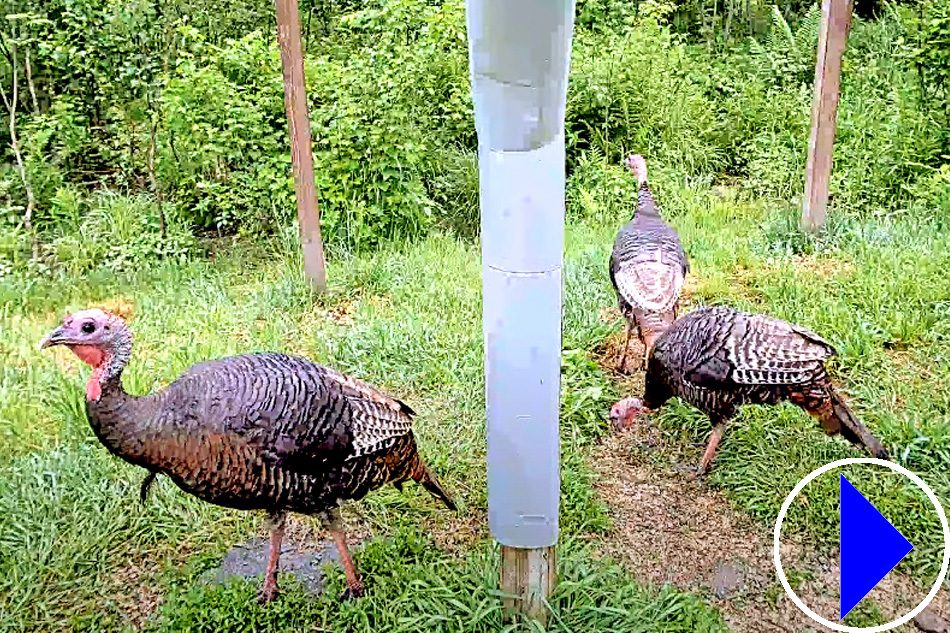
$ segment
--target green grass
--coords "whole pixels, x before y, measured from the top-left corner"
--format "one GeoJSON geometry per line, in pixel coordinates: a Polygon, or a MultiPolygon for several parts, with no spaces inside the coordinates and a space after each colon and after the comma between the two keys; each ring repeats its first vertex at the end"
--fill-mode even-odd
{"type": "MultiPolygon", "coordinates": [[[[372,584],[366,600],[341,606],[334,600],[343,583],[339,570],[332,570],[329,596],[313,600],[292,585],[274,608],[262,609],[251,600],[256,585],[207,586],[198,579],[204,569],[215,565],[227,549],[258,529],[258,517],[199,503],[163,480],[145,506],[136,503],[141,471],[114,459],[95,440],[85,420],[82,399],[85,369],[58,367],[53,351],[38,352],[36,344],[63,312],[117,297],[133,303],[134,358],[125,376],[128,390],[140,393],[159,388],[199,359],[271,348],[299,353],[363,377],[406,398],[419,413],[416,425],[423,453],[468,511],[485,510],[484,413],[478,249],[463,241],[437,235],[416,243],[330,261],[328,294],[313,298],[301,276],[293,240],[236,249],[211,261],[156,265],[129,275],[22,277],[0,290],[2,377],[0,399],[0,630],[120,630],[133,588],[122,585],[123,569],[138,565],[157,570],[135,581],[152,584],[165,601],[146,626],[151,630],[354,630],[503,630],[496,594],[496,559],[486,533],[459,558],[434,546],[421,524],[444,517],[423,491],[384,489],[358,505],[379,536],[358,549],[358,561],[372,584]]],[[[941,279],[950,239],[908,217],[837,221],[821,239],[799,236],[787,211],[741,196],[723,200],[698,190],[677,189],[668,206],[694,265],[697,301],[723,301],[787,318],[819,331],[842,351],[832,373],[856,399],[854,408],[901,462],[921,475],[945,502],[948,497],[950,366],[949,291],[941,279]],[[822,266],[801,266],[797,253],[822,266]]],[[[606,429],[606,410],[621,394],[586,354],[620,324],[602,322],[598,311],[614,302],[605,269],[612,236],[628,210],[615,209],[609,222],[575,221],[566,235],[562,426],[562,581],[554,598],[552,630],[724,631],[716,610],[690,594],[639,586],[612,562],[590,557],[590,539],[606,538],[609,518],[591,486],[590,450],[606,429]]],[[[800,410],[787,406],[747,409],[731,424],[709,481],[770,530],[785,495],[806,473],[834,459],[861,454],[841,440],[828,439],[800,410]]],[[[899,477],[861,471],[848,476],[916,546],[899,568],[932,580],[940,553],[939,526],[927,500],[899,477]]],[[[785,529],[830,547],[837,541],[837,483],[831,477],[811,483],[786,519],[785,529]]],[[[710,423],[693,409],[674,401],[657,416],[675,451],[669,459],[697,459],[710,423]]]]}
{"type": "MultiPolygon", "coordinates": [[[[696,254],[701,296],[708,301],[725,299],[740,307],[761,311],[805,325],[826,337],[842,355],[830,364],[834,380],[854,398],[853,407],[899,462],[924,478],[945,506],[950,498],[950,479],[947,475],[950,370],[947,308],[950,292],[944,273],[950,261],[950,238],[937,227],[910,215],[859,220],[840,212],[821,239],[809,238],[794,229],[790,210],[775,209],[759,223],[737,220],[746,230],[722,220],[718,231],[731,237],[732,257],[717,254],[706,260],[706,234],[692,233],[692,227],[684,227],[687,252],[696,254]],[[794,263],[795,254],[822,264],[815,268],[794,263]],[[728,278],[736,264],[748,269],[736,278],[728,278]]],[[[786,495],[801,478],[825,463],[847,457],[866,456],[843,440],[825,438],[813,421],[796,408],[787,404],[776,408],[747,408],[732,422],[719,451],[711,481],[726,492],[736,505],[771,526],[786,495]]],[[[899,570],[918,573],[922,581],[935,578],[943,548],[938,515],[921,491],[906,478],[862,471],[851,482],[863,481],[869,488],[867,496],[915,544],[915,551],[897,566],[899,570]]],[[[807,534],[827,549],[837,543],[837,472],[833,472],[808,487],[808,509],[789,513],[784,530],[807,534]]],[[[681,446],[704,441],[710,430],[707,418],[676,402],[659,416],[667,434],[681,446]]],[[[698,449],[683,450],[698,460],[698,449]]]]}
{"type": "MultiPolygon", "coordinates": [[[[498,555],[490,545],[479,545],[461,561],[446,559],[425,536],[404,528],[372,542],[361,551],[360,562],[372,585],[367,596],[358,603],[337,603],[334,597],[345,587],[340,570],[331,570],[328,597],[314,600],[293,589],[273,608],[262,609],[254,601],[257,584],[237,581],[225,586],[194,585],[174,597],[162,610],[164,619],[153,628],[158,631],[244,631],[309,630],[313,622],[320,622],[327,630],[368,631],[502,631],[515,629],[504,623],[497,605],[500,595],[495,588],[498,555]]],[[[666,588],[646,590],[633,585],[616,564],[592,561],[587,547],[567,541],[559,566],[560,583],[550,602],[554,613],[549,631],[610,630],[640,630],[712,632],[724,630],[718,614],[695,597],[666,588]]],[[[530,630],[541,630],[529,623],[530,630]]]]}
{"type": "MultiPolygon", "coordinates": [[[[111,457],[98,443],[85,421],[82,386],[87,370],[74,363],[60,369],[55,358],[62,353],[36,350],[37,342],[63,313],[117,297],[133,305],[134,358],[124,377],[131,393],[160,389],[191,364],[202,359],[253,350],[278,349],[305,355],[368,379],[404,397],[420,412],[416,424],[423,454],[466,508],[485,508],[483,375],[478,251],[469,244],[437,236],[419,244],[330,262],[330,293],[315,299],[298,273],[297,255],[278,244],[240,249],[214,263],[196,261],[183,266],[159,264],[129,276],[23,278],[0,291],[5,313],[0,343],[4,359],[0,461],[0,630],[121,628],[123,600],[113,600],[123,568],[148,562],[176,577],[161,589],[168,601],[158,621],[169,627],[196,617],[207,627],[222,604],[243,608],[249,589],[196,588],[189,559],[214,565],[227,548],[258,528],[259,516],[222,510],[194,500],[162,480],[145,506],[137,504],[137,491],[142,472],[111,457]]],[[[332,599],[302,611],[293,606],[299,595],[259,620],[290,627],[303,615],[336,631],[394,617],[393,626],[413,627],[407,613],[392,612],[392,586],[429,587],[434,596],[454,595],[455,603],[427,616],[448,630],[493,630],[499,621],[485,541],[463,562],[428,546],[422,562],[407,557],[400,548],[417,547],[422,517],[441,518],[427,494],[410,485],[403,494],[387,488],[360,503],[360,512],[380,534],[402,534],[394,541],[372,542],[360,556],[361,564],[379,583],[367,602],[341,608],[332,599]],[[430,587],[432,565],[447,571],[430,587]],[[376,557],[387,562],[374,574],[376,557]]],[[[565,353],[562,529],[566,535],[603,532],[608,524],[605,508],[591,489],[592,472],[587,460],[592,440],[604,432],[608,405],[618,396],[582,350],[608,330],[588,313],[609,299],[605,285],[589,283],[602,267],[603,257],[590,255],[595,242],[584,230],[576,232],[579,254],[567,264],[567,288],[584,307],[565,318],[566,339],[580,350],[565,353]]],[[[635,623],[637,613],[669,611],[663,630],[716,630],[714,611],[679,614],[692,599],[667,590],[659,594],[637,587],[606,561],[571,571],[572,560],[585,560],[581,545],[565,544],[565,579],[557,605],[566,627],[579,626],[606,607],[608,621],[635,623]],[[606,578],[604,587],[580,581],[581,573],[606,578]]]]}

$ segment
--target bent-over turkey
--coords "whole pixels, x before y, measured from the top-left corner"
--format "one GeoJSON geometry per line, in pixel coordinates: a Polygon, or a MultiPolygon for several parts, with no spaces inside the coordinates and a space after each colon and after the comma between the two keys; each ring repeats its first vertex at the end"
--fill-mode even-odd
{"type": "Polygon", "coordinates": [[[632,329],[636,329],[637,335],[645,349],[643,363],[644,367],[657,337],[675,321],[678,309],[678,302],[689,265],[677,232],[662,219],[647,181],[647,167],[642,155],[632,155],[627,158],[626,164],[639,182],[638,203],[633,217],[617,234],[609,261],[610,278],[617,296],[619,309],[626,321],[624,346],[618,369],[624,369],[632,329]]]}
{"type": "Polygon", "coordinates": [[[413,478],[454,512],[455,505],[420,458],[411,428],[411,407],[363,382],[302,358],[276,353],[257,353],[228,357],[195,364],[161,392],[141,397],[126,394],[120,377],[132,353],[132,336],[123,319],[95,308],[70,315],[41,342],[41,348],[64,344],[93,369],[86,387],[86,409],[93,431],[107,449],[125,461],[149,470],[140,490],[143,501],[156,474],[165,474],[182,490],[208,502],[229,508],[266,511],[270,532],[269,559],[260,598],[268,602],[277,594],[277,567],[287,512],[319,516],[327,525],[342,556],[348,587],[343,597],[361,596],[363,587],[347,547],[338,507],[344,500],[355,500],[391,481],[400,491],[403,482],[413,478]]]}
{"type": "Polygon", "coordinates": [[[657,340],[648,364],[643,400],[627,397],[612,406],[610,417],[618,428],[628,427],[646,410],[658,408],[672,397],[677,397],[700,409],[709,416],[714,427],[701,463],[700,472],[708,471],[727,423],[743,404],[776,404],[787,399],[817,419],[829,435],[839,434],[877,458],[888,459],[889,455],[880,443],[856,417],[833,386],[823,363],[838,352],[814,332],[770,316],[740,312],[726,306],[697,308],[678,320],[657,340]]]}

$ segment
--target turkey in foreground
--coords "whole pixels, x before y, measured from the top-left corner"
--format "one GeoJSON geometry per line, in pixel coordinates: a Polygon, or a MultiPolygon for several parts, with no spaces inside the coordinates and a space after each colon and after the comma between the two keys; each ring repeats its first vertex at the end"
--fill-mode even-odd
{"type": "Polygon", "coordinates": [[[837,353],[831,345],[809,330],[766,315],[742,313],[724,305],[696,309],[678,320],[656,342],[647,369],[643,401],[628,397],[614,404],[609,415],[618,428],[630,427],[640,414],[659,407],[672,397],[677,397],[707,413],[714,427],[701,463],[701,472],[708,471],[727,422],[735,415],[739,406],[747,404],[776,404],[787,399],[819,420],[828,435],[841,434],[854,444],[863,446],[875,457],[889,459],[888,452],[856,417],[833,386],[823,362],[837,353]]]}
{"type": "Polygon", "coordinates": [[[156,474],[166,474],[184,491],[215,505],[244,510],[265,510],[271,532],[268,564],[261,598],[269,602],[277,593],[277,568],[287,511],[319,516],[327,525],[342,556],[348,588],[343,597],[361,596],[362,585],[347,547],[338,507],[345,500],[355,500],[391,481],[399,490],[406,479],[413,478],[454,512],[455,505],[420,458],[411,429],[412,409],[368,384],[301,358],[277,353],[244,354],[195,364],[160,393],[133,397],[123,390],[120,377],[131,355],[132,336],[123,319],[95,308],[70,315],[41,342],[40,348],[64,344],[94,369],[86,387],[86,408],[93,431],[108,450],[128,462],[150,471],[142,485],[142,500],[156,474]]]}
{"type": "Polygon", "coordinates": [[[620,310],[626,322],[624,348],[618,368],[624,368],[632,328],[636,328],[638,337],[645,347],[644,366],[657,336],[672,324],[676,317],[679,297],[689,265],[677,233],[661,217],[647,181],[647,167],[642,155],[631,155],[625,162],[637,179],[639,186],[638,203],[634,216],[617,234],[609,261],[610,278],[616,293],[620,310]]]}

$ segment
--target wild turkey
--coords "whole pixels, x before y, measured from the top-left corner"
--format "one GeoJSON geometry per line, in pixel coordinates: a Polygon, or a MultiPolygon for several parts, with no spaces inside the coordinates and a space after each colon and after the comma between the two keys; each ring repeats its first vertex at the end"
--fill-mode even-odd
{"type": "Polygon", "coordinates": [[[160,393],[133,397],[123,390],[120,376],[131,356],[132,336],[124,320],[97,308],[71,314],[41,342],[40,348],[64,344],[93,369],[86,387],[86,408],[93,431],[107,449],[125,461],[149,470],[140,490],[143,501],[156,474],[165,474],[186,492],[215,505],[244,510],[265,510],[270,530],[269,560],[260,599],[270,602],[277,593],[277,567],[287,512],[319,516],[327,525],[342,556],[348,587],[342,598],[361,596],[363,587],[347,547],[338,507],[345,500],[355,500],[391,481],[400,491],[405,480],[414,479],[453,511],[457,508],[419,456],[411,427],[412,409],[406,404],[357,379],[297,357],[276,353],[257,353],[228,357],[195,364],[160,393]]]}
{"type": "Polygon", "coordinates": [[[638,337],[645,348],[643,368],[657,336],[670,326],[676,318],[679,298],[689,265],[677,232],[662,219],[647,181],[647,167],[642,155],[631,155],[625,162],[639,183],[638,204],[633,217],[617,234],[609,262],[610,279],[616,292],[620,311],[626,320],[624,347],[617,369],[624,370],[632,327],[636,329],[638,337]]]}
{"type": "Polygon", "coordinates": [[[630,427],[641,413],[661,407],[670,397],[678,397],[706,413],[714,427],[701,463],[700,472],[708,471],[727,423],[736,413],[739,406],[747,404],[776,404],[787,399],[817,419],[829,435],[841,434],[854,444],[863,446],[874,456],[889,460],[888,453],[877,439],[862,425],[833,386],[826,372],[824,360],[837,354],[834,348],[814,332],[766,315],[744,313],[725,306],[698,308],[678,320],[657,339],[647,368],[643,401],[627,397],[612,406],[610,416],[617,428],[630,427]]]}

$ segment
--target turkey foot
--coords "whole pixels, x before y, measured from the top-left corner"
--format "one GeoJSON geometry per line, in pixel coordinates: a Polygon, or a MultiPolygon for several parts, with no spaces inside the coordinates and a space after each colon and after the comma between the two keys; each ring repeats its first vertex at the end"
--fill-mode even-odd
{"type": "Polygon", "coordinates": [[[341,594],[340,599],[342,601],[361,597],[363,594],[363,585],[358,575],[346,542],[346,538],[338,515],[335,515],[330,527],[330,531],[334,541],[341,555],[347,581],[347,589],[341,594]]]}
{"type": "Polygon", "coordinates": [[[342,602],[357,599],[363,596],[363,590],[361,586],[357,593],[348,587],[340,594],[339,599],[342,602]]]}
{"type": "Polygon", "coordinates": [[[270,580],[265,580],[264,586],[257,592],[257,601],[265,605],[275,599],[278,593],[279,589],[276,583],[276,581],[272,584],[270,580]]]}
{"type": "Polygon", "coordinates": [[[268,514],[267,522],[270,526],[270,538],[268,563],[265,575],[264,585],[258,595],[258,600],[263,603],[271,602],[276,596],[278,592],[277,574],[280,551],[285,525],[286,513],[268,514]]]}

